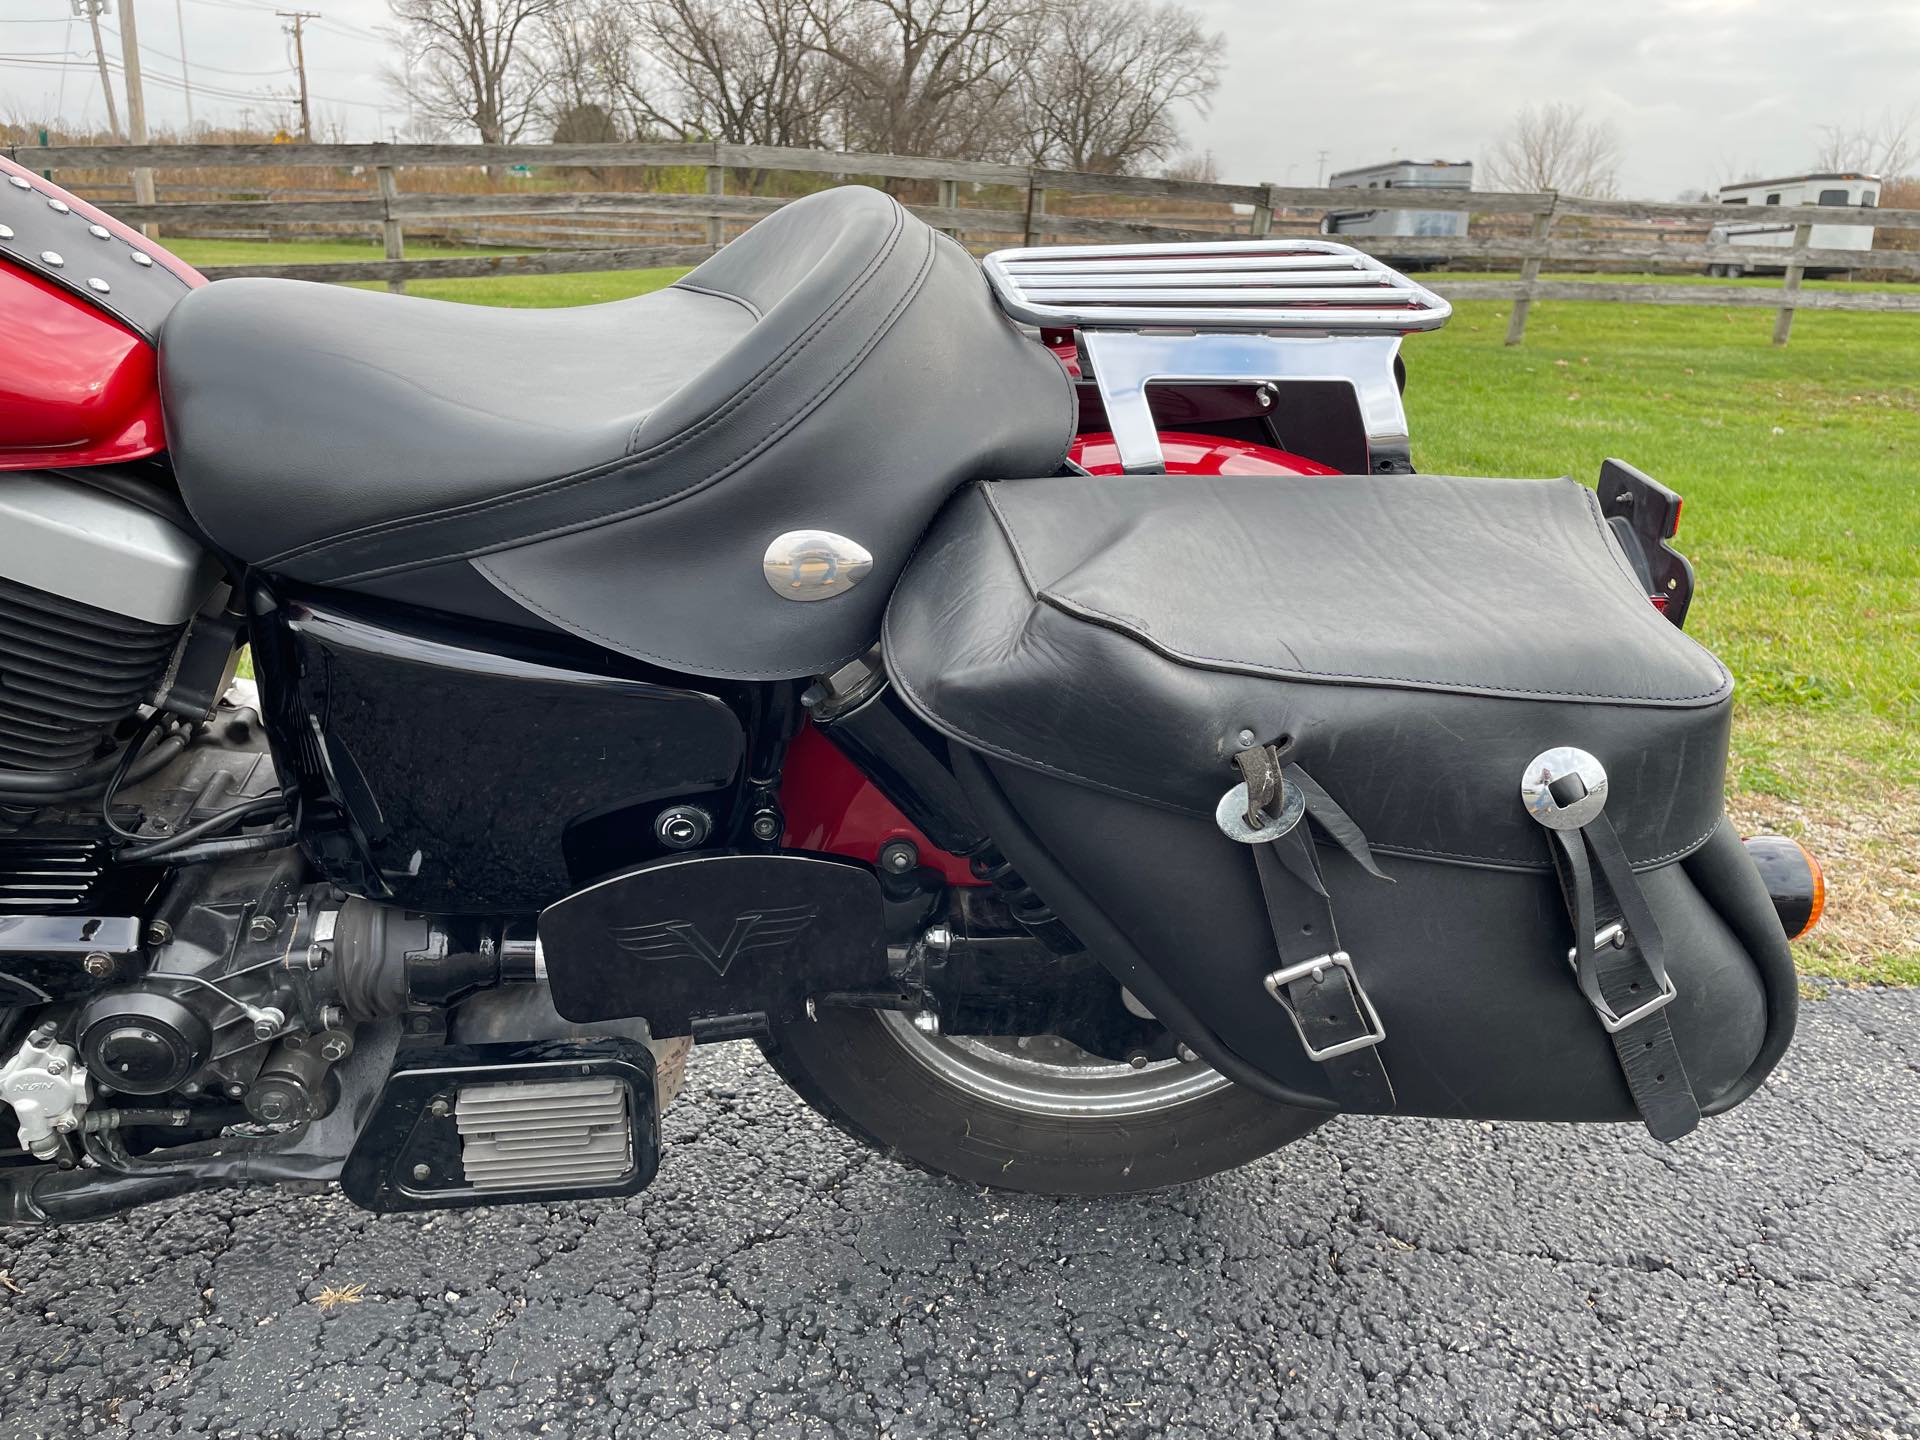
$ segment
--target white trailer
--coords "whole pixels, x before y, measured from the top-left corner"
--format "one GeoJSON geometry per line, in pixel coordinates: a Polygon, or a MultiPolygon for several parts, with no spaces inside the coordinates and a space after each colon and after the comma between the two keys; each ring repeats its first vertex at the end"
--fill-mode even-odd
{"type": "MultiPolygon", "coordinates": [[[[1467,234],[1469,215],[1466,210],[1395,209],[1384,205],[1378,208],[1331,211],[1321,222],[1321,233],[1359,243],[1370,252],[1398,264],[1430,263],[1445,257],[1421,254],[1418,245],[1368,243],[1368,237],[1390,240],[1458,237],[1467,234]]],[[[1329,187],[1380,191],[1414,189],[1471,191],[1473,175],[1472,162],[1399,160],[1338,172],[1329,177],[1329,187]]]]}
{"type": "MultiPolygon", "coordinates": [[[[1882,181],[1877,176],[1860,173],[1817,173],[1769,180],[1747,181],[1720,187],[1719,203],[1763,211],[1766,207],[1811,205],[1869,210],[1877,206],[1882,181]]],[[[1709,238],[1712,243],[1791,250],[1795,224],[1768,220],[1763,213],[1714,225],[1709,238]]],[[[1875,233],[1872,224],[1842,223],[1838,216],[1835,223],[1821,223],[1811,226],[1809,248],[1855,250],[1871,252],[1875,233]]],[[[1786,265],[1717,262],[1708,267],[1709,274],[1782,273],[1786,265]]],[[[1817,271],[1810,267],[1806,273],[1837,273],[1830,267],[1817,271]]]]}

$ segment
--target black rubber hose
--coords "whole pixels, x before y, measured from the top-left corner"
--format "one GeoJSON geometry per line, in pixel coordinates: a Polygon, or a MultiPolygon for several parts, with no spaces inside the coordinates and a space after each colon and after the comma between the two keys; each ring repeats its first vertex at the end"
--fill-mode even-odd
{"type": "Polygon", "coordinates": [[[136,863],[165,856],[187,847],[194,842],[247,819],[276,810],[284,812],[285,804],[281,796],[276,794],[261,797],[224,810],[162,839],[120,850],[115,858],[124,863],[136,863]]]}
{"type": "Polygon", "coordinates": [[[206,543],[207,538],[181,500],[154,480],[142,479],[115,467],[55,470],[51,474],[111,495],[136,506],[173,525],[197,543],[206,543]]]}
{"type": "MultiPolygon", "coordinates": [[[[172,865],[194,864],[287,847],[295,843],[295,833],[289,829],[281,829],[255,835],[218,838],[174,849],[169,849],[154,858],[161,859],[172,865]]],[[[128,851],[121,851],[116,858],[127,863],[136,863],[139,857],[128,851]]]]}
{"type": "MultiPolygon", "coordinates": [[[[36,804],[93,797],[104,792],[105,785],[124,758],[124,752],[81,767],[62,771],[0,771],[0,801],[20,800],[36,804]]],[[[121,784],[137,782],[156,773],[186,748],[190,737],[182,732],[164,738],[129,768],[121,784]]]]}

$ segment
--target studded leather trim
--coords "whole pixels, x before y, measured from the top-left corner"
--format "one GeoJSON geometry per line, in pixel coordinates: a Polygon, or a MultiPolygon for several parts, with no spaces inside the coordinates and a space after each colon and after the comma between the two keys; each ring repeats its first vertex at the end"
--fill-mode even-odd
{"type": "Polygon", "coordinates": [[[70,291],[124,324],[151,343],[169,311],[194,286],[139,242],[141,237],[30,170],[0,156],[0,258],[70,291]]]}

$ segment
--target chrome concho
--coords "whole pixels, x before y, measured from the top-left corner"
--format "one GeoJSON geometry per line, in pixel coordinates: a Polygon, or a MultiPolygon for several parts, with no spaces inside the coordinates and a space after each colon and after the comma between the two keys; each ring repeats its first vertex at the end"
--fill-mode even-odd
{"type": "Polygon", "coordinates": [[[1546,828],[1565,830],[1579,829],[1601,813],[1607,802],[1608,780],[1604,768],[1593,754],[1574,747],[1557,747],[1541,753],[1528,763],[1521,780],[1520,792],[1529,814],[1546,828]],[[1552,793],[1551,786],[1561,779],[1577,776],[1585,787],[1585,793],[1579,798],[1563,805],[1552,793]]]}
{"type": "Polygon", "coordinates": [[[845,592],[865,578],[873,569],[873,557],[866,548],[841,534],[820,530],[799,530],[782,533],[769,544],[763,559],[763,572],[769,586],[784,599],[800,602],[827,600],[845,592]]]}

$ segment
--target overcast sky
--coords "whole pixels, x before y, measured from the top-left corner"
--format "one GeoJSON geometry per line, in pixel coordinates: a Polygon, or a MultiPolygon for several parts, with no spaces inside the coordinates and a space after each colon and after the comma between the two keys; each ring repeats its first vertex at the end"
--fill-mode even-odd
{"type": "MultiPolygon", "coordinates": [[[[1920,114],[1920,0],[1316,0],[1189,0],[1228,40],[1228,61],[1212,114],[1187,124],[1196,148],[1214,151],[1223,180],[1313,183],[1324,160],[1329,171],[1401,156],[1480,160],[1520,105],[1566,99],[1615,124],[1623,143],[1622,191],[1658,200],[1755,172],[1780,175],[1807,167],[1824,125],[1870,123],[1886,111],[1920,114]]],[[[307,30],[307,56],[318,122],[366,140],[404,125],[404,107],[383,84],[385,0],[137,0],[153,124],[182,122],[180,14],[199,119],[266,121],[282,107],[247,95],[291,94],[290,45],[273,10],[304,7],[324,16],[307,30]]],[[[89,57],[87,26],[69,19],[70,0],[0,0],[0,59],[33,63],[0,65],[0,119],[49,113],[103,120],[97,78],[90,67],[48,68],[63,52],[89,57]]]]}

